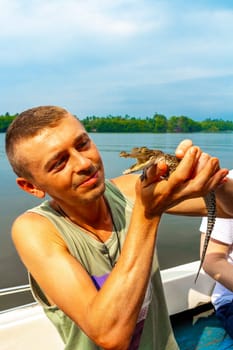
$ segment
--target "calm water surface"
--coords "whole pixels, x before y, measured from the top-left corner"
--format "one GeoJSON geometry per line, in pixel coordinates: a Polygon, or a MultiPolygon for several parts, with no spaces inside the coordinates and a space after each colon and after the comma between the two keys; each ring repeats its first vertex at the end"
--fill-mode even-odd
{"type": "MultiPolygon", "coordinates": [[[[115,177],[121,174],[124,169],[133,163],[130,159],[119,158],[119,152],[123,150],[129,151],[132,147],[145,145],[150,148],[159,148],[167,152],[173,153],[178,143],[185,138],[190,138],[205,151],[220,158],[222,167],[233,168],[233,133],[204,134],[116,134],[95,133],[90,134],[100,151],[105,165],[105,173],[107,178],[115,177]]],[[[0,171],[1,187],[0,210],[0,220],[1,224],[0,235],[0,288],[5,288],[22,284],[28,284],[27,275],[25,270],[19,259],[11,241],[10,232],[10,228],[13,221],[17,216],[25,210],[35,205],[39,204],[39,200],[25,193],[16,187],[15,176],[7,162],[4,150],[4,140],[5,134],[0,134],[0,171]]],[[[200,218],[187,218],[174,216],[164,215],[160,225],[158,243],[158,251],[161,268],[165,268],[198,259],[199,239],[198,227],[199,229],[200,218]]],[[[26,297],[22,296],[22,301],[19,296],[16,300],[11,300],[9,303],[11,304],[24,302],[26,297]]],[[[8,307],[8,300],[4,306],[8,307]]]]}

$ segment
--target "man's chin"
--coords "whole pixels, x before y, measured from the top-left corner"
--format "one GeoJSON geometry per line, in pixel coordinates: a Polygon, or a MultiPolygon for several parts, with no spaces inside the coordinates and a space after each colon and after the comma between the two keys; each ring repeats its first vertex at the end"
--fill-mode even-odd
{"type": "Polygon", "coordinates": [[[88,202],[93,201],[91,200],[96,200],[102,196],[104,195],[105,189],[105,182],[103,181],[99,181],[97,182],[91,186],[89,186],[88,192],[86,186],[80,186],[79,188],[81,197],[83,201],[88,202]],[[81,194],[81,191],[82,192],[84,193],[81,194]]]}

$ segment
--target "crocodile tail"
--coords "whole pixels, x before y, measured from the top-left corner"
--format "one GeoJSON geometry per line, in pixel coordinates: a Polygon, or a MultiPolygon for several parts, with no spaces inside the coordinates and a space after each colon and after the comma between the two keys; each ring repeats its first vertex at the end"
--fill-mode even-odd
{"type": "Polygon", "coordinates": [[[203,247],[202,254],[198,271],[195,278],[195,284],[197,280],[204,261],[207,249],[212,232],[215,223],[216,215],[216,199],[214,191],[210,191],[204,198],[207,209],[207,214],[208,212],[207,219],[207,229],[205,237],[204,245],[203,247]]]}

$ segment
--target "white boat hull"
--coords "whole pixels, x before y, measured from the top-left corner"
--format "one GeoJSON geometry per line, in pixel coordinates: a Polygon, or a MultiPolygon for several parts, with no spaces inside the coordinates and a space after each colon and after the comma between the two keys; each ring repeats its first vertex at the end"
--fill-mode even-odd
{"type": "MultiPolygon", "coordinates": [[[[0,318],[1,350],[62,350],[64,346],[55,328],[47,318],[43,312],[41,306],[37,305],[27,306],[17,309],[1,313],[0,318]]],[[[190,309],[210,301],[210,296],[214,285],[214,281],[201,271],[196,285],[194,282],[200,261],[190,263],[182,265],[164,270],[161,272],[169,313],[171,315],[190,309]]]]}

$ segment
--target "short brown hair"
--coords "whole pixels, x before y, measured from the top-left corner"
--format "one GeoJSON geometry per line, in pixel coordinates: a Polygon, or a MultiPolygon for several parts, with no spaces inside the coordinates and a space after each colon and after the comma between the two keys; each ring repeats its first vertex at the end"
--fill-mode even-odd
{"type": "Polygon", "coordinates": [[[28,169],[27,163],[23,156],[19,158],[15,154],[16,149],[17,145],[20,141],[25,140],[37,135],[43,129],[57,126],[59,122],[69,114],[67,110],[63,108],[55,106],[41,106],[29,109],[23,112],[16,117],[7,129],[5,143],[5,147],[8,159],[14,171],[18,176],[27,178],[31,180],[32,176],[28,169]]]}

